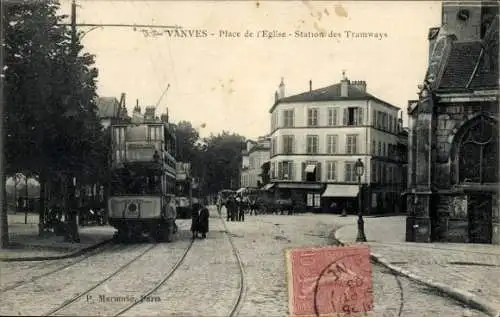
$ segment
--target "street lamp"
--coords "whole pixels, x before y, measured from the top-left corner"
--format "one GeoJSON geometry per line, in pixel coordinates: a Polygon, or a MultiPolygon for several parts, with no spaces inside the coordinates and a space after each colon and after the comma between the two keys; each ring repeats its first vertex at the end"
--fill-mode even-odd
{"type": "Polygon", "coordinates": [[[358,216],[358,231],[357,235],[356,242],[367,242],[366,237],[364,231],[364,221],[362,217],[362,192],[361,177],[364,173],[364,165],[361,159],[358,159],[354,166],[356,176],[358,177],[359,191],[358,195],[359,199],[358,206],[359,211],[358,216]]]}

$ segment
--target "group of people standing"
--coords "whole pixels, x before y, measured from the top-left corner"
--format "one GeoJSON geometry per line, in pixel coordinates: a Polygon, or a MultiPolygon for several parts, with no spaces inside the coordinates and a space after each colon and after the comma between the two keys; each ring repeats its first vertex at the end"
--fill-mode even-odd
{"type": "Polygon", "coordinates": [[[224,204],[220,199],[217,203],[218,213],[221,214],[221,210],[223,205],[226,207],[227,215],[227,221],[245,221],[245,211],[249,208],[249,204],[244,202],[240,197],[230,196],[224,204]]]}

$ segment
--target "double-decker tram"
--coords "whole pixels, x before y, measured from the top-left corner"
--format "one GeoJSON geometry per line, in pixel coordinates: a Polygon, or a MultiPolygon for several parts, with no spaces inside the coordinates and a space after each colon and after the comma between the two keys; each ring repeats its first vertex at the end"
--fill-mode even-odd
{"type": "Polygon", "coordinates": [[[132,240],[146,234],[158,241],[166,240],[171,241],[175,232],[175,208],[166,208],[170,200],[174,198],[176,176],[175,171],[176,162],[172,154],[175,146],[175,139],[174,132],[168,123],[162,121],[137,124],[125,124],[111,126],[112,140],[112,158],[110,190],[110,196],[108,200],[108,213],[109,223],[118,230],[117,234],[120,240],[132,240]]]}

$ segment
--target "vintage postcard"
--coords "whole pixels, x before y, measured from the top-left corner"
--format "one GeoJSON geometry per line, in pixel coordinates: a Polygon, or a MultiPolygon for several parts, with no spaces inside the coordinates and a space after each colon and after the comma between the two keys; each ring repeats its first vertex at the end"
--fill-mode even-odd
{"type": "Polygon", "coordinates": [[[498,187],[499,83],[498,72],[499,6],[497,1],[320,1],[33,0],[1,0],[0,93],[0,315],[157,316],[406,316],[497,316],[500,312],[500,216],[498,187]]]}

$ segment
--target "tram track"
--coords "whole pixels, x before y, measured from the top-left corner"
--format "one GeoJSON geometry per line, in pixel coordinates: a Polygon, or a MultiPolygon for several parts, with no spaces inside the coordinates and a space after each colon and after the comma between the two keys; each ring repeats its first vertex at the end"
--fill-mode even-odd
{"type": "Polygon", "coordinates": [[[123,314],[139,304],[146,298],[150,296],[168,281],[181,265],[194,244],[194,240],[191,241],[179,260],[175,263],[173,267],[167,275],[156,285],[151,289],[142,295],[141,295],[139,300],[130,304],[126,307],[112,316],[119,316],[123,314]]]}
{"type": "Polygon", "coordinates": [[[52,310],[48,313],[47,313],[42,316],[51,316],[67,307],[92,291],[103,284],[111,279],[115,276],[122,272],[128,267],[158,246],[159,245],[155,243],[147,248],[132,259],[121,266],[111,274],[107,276],[107,277],[81,293],[64,302],[63,304],[52,310]]]}
{"type": "MultiPolygon", "coordinates": [[[[246,282],[244,268],[241,258],[240,258],[238,250],[235,245],[230,232],[225,222],[219,214],[215,219],[219,218],[225,230],[223,232],[228,241],[231,246],[231,250],[237,264],[239,273],[238,290],[238,294],[229,308],[228,316],[233,317],[237,316],[241,308],[246,290],[246,282]]],[[[195,244],[195,240],[191,240],[191,242],[179,260],[175,264],[169,273],[156,285],[151,289],[140,296],[140,300],[132,303],[113,316],[120,316],[142,303],[142,299],[150,297],[159,291],[162,286],[172,286],[168,282],[173,275],[177,272],[184,262],[189,252],[195,244]]],[[[187,281],[182,281],[187,283],[187,281]]]]}
{"type": "Polygon", "coordinates": [[[241,308],[245,294],[246,290],[246,281],[244,268],[243,263],[240,256],[232,237],[228,227],[221,214],[218,214],[218,216],[224,225],[226,238],[227,237],[231,245],[233,254],[237,261],[239,269],[240,274],[239,287],[239,293],[237,297],[229,314],[229,317],[233,317],[237,316],[241,308]]]}
{"type": "MultiPolygon", "coordinates": [[[[143,258],[151,252],[156,250],[161,245],[165,245],[167,249],[170,243],[155,243],[146,249],[103,279],[83,291],[84,292],[79,293],[42,316],[66,315],[70,315],[72,311],[81,311],[78,309],[72,310],[74,304],[77,308],[78,304],[84,296],[87,296],[87,301],[88,301],[90,293],[102,286],[106,287],[106,282],[112,282],[113,279],[125,274],[130,267],[138,263],[143,258]]],[[[115,309],[110,315],[117,316],[122,314],[140,303],[143,299],[148,297],[164,284],[175,272],[180,266],[191,249],[194,241],[191,240],[185,249],[184,247],[181,255],[167,274],[151,289],[142,293],[142,295],[137,297],[137,300],[129,304],[125,307],[115,309]]],[[[186,222],[179,226],[179,230],[186,230],[186,222]]],[[[89,312],[89,316],[93,314],[89,312]]]]}
{"type": "MultiPolygon", "coordinates": [[[[74,260],[68,263],[57,266],[53,269],[41,274],[33,276],[27,280],[23,280],[12,283],[9,285],[0,289],[0,294],[20,287],[26,284],[34,282],[48,276],[52,275],[77,264],[94,256],[102,253],[106,251],[114,251],[123,247],[120,245],[114,245],[111,241],[100,247],[97,249],[82,255],[74,260]]],[[[27,271],[44,265],[46,261],[40,261],[40,263],[23,268],[27,271]]],[[[59,260],[53,260],[56,261],[63,261],[68,259],[61,259],[59,260]]]]}

